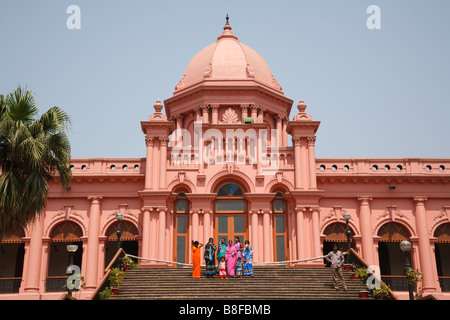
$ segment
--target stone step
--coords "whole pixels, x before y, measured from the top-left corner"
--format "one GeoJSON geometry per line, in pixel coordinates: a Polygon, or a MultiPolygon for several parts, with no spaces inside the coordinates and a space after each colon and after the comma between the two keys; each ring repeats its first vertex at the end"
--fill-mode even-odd
{"type": "Polygon", "coordinates": [[[192,279],[192,268],[139,268],[128,271],[124,280],[120,287],[120,295],[110,297],[117,300],[125,299],[142,300],[188,300],[192,299],[201,300],[205,299],[214,300],[228,299],[247,300],[301,300],[318,299],[322,300],[349,299],[359,299],[360,281],[351,279],[349,271],[344,271],[344,276],[348,287],[348,291],[336,291],[332,283],[331,272],[330,268],[289,268],[255,267],[254,272],[255,276],[251,277],[220,279],[216,276],[212,278],[205,278],[203,267],[201,279],[192,279]]]}

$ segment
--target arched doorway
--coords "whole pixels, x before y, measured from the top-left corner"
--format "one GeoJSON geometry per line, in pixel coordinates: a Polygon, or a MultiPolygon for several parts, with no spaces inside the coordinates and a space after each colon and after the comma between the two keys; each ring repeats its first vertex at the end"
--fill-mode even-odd
{"type": "Polygon", "coordinates": [[[25,235],[22,229],[18,234],[3,238],[0,244],[0,293],[18,293],[22,279],[24,256],[24,242],[22,239],[25,235]]]}
{"type": "MultiPolygon", "coordinates": [[[[323,241],[323,254],[325,255],[329,253],[329,252],[333,250],[333,244],[338,244],[338,249],[344,252],[348,250],[348,241],[346,233],[346,223],[334,222],[336,223],[332,223],[325,228],[324,233],[325,237],[323,241]]],[[[349,226],[350,230],[350,243],[352,248],[354,248],[354,243],[353,238],[354,232],[349,226]]],[[[324,263],[326,266],[330,266],[330,263],[324,259],[324,263]]]]}
{"type": "Polygon", "coordinates": [[[70,256],[66,246],[72,244],[78,245],[78,248],[74,255],[74,264],[81,268],[82,262],[82,255],[83,249],[81,239],[83,235],[82,229],[77,223],[70,221],[65,221],[56,225],[50,234],[51,241],[49,245],[49,257],[48,270],[46,284],[46,292],[57,292],[67,290],[64,288],[67,278],[66,271],[69,264],[70,256]]]}
{"type": "Polygon", "coordinates": [[[401,291],[407,291],[408,287],[407,282],[404,275],[403,275],[405,263],[405,258],[400,249],[400,242],[404,240],[408,240],[411,236],[408,230],[404,226],[399,223],[393,222],[389,222],[381,226],[377,234],[380,238],[378,245],[378,251],[380,271],[382,279],[385,283],[390,285],[392,290],[401,291]]]}
{"type": "MultiPolygon", "coordinates": [[[[120,223],[121,234],[120,241],[120,247],[127,253],[133,255],[138,256],[138,242],[136,239],[136,235],[138,235],[138,231],[135,225],[131,221],[122,220],[120,223]]],[[[117,235],[118,223],[117,221],[108,228],[106,232],[107,242],[105,246],[105,267],[109,264],[117,252],[118,248],[118,240],[117,235]]]]}
{"type": "Polygon", "coordinates": [[[227,182],[220,185],[217,192],[217,196],[215,202],[215,214],[214,235],[215,243],[220,243],[221,238],[224,238],[227,244],[229,240],[234,240],[237,236],[242,244],[243,244],[248,237],[248,233],[246,209],[246,203],[244,197],[244,192],[240,185],[233,182],[227,182]]]}
{"type": "Polygon", "coordinates": [[[443,292],[450,292],[450,223],[444,223],[435,229],[434,236],[437,240],[435,244],[435,253],[436,263],[440,285],[443,292]]]}

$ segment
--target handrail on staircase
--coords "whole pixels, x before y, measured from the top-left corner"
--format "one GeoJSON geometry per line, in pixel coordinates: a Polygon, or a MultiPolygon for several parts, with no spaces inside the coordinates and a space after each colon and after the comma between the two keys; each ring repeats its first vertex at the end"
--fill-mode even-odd
{"type": "MultiPolygon", "coordinates": [[[[355,265],[361,265],[367,268],[369,267],[368,263],[352,248],[351,247],[349,251],[351,252],[351,254],[349,260],[357,260],[353,262],[356,262],[355,265]],[[353,255],[353,259],[352,257],[353,255]]],[[[397,296],[380,278],[379,280],[381,285],[383,285],[387,288],[391,297],[395,300],[399,300],[399,298],[397,296]]]]}
{"type": "Polygon", "coordinates": [[[111,260],[110,262],[104,271],[105,273],[101,281],[91,296],[89,300],[96,300],[100,299],[99,294],[102,290],[103,290],[109,285],[108,280],[109,275],[112,269],[120,265],[121,263],[121,258],[125,256],[126,252],[121,248],[120,248],[111,260]]]}

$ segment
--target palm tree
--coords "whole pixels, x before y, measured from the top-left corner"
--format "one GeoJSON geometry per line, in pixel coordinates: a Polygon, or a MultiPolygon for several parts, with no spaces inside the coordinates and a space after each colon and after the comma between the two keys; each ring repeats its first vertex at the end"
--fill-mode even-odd
{"type": "Polygon", "coordinates": [[[70,117],[58,107],[51,108],[39,118],[38,112],[32,92],[20,87],[5,96],[0,95],[0,166],[1,170],[0,181],[0,242],[3,236],[12,235],[17,231],[26,227],[34,218],[42,213],[45,207],[49,188],[48,181],[58,176],[64,188],[69,189],[72,176],[69,168],[70,158],[70,143],[66,132],[70,123],[70,117]]]}

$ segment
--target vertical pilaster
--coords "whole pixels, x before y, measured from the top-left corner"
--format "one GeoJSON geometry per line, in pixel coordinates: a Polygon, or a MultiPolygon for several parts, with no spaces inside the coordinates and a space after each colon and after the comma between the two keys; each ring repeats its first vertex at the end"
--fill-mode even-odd
{"type": "Polygon", "coordinates": [[[166,176],[167,156],[167,146],[168,138],[166,137],[161,137],[159,138],[160,142],[160,171],[159,188],[161,189],[165,189],[166,187],[166,176]]]}
{"type": "Polygon", "coordinates": [[[302,189],[302,182],[301,161],[301,139],[298,137],[293,137],[292,139],[294,147],[294,152],[295,160],[294,158],[295,164],[294,168],[295,178],[295,188],[298,189],[302,189]]]}
{"type": "Polygon", "coordinates": [[[101,210],[100,206],[102,197],[98,196],[91,196],[87,198],[91,201],[89,212],[89,228],[88,232],[87,255],[86,284],[86,289],[95,289],[97,285],[98,277],[98,261],[99,251],[98,253],[99,245],[99,234],[100,224],[101,210]]]}
{"type": "Polygon", "coordinates": [[[308,146],[308,154],[309,174],[309,188],[312,189],[317,189],[316,172],[315,163],[315,144],[316,138],[315,136],[313,137],[309,137],[307,138],[308,146]]]}
{"type": "Polygon", "coordinates": [[[148,137],[148,136],[145,138],[147,150],[146,155],[146,159],[145,180],[145,189],[147,190],[152,189],[152,183],[153,157],[153,137],[148,137]]]}
{"type": "Polygon", "coordinates": [[[164,208],[159,208],[159,226],[158,251],[158,259],[162,260],[166,260],[165,253],[165,249],[166,243],[165,239],[166,223],[166,209],[164,208]]]}
{"type": "Polygon", "coordinates": [[[41,269],[42,244],[43,230],[43,215],[34,221],[32,225],[31,235],[29,248],[28,253],[28,258],[27,275],[26,273],[24,292],[27,293],[38,293],[39,289],[41,269]]]}
{"type": "Polygon", "coordinates": [[[415,203],[415,217],[417,233],[418,237],[419,255],[421,271],[423,275],[423,287],[424,292],[432,292],[436,291],[436,287],[434,279],[433,263],[430,244],[430,238],[428,232],[428,228],[427,224],[425,202],[428,199],[425,197],[414,197],[413,199],[415,203]]]}
{"type": "Polygon", "coordinates": [[[369,264],[367,265],[372,265],[375,263],[374,254],[373,236],[372,231],[370,201],[373,199],[369,197],[359,197],[357,201],[360,201],[359,212],[359,218],[361,234],[361,242],[362,256],[364,260],[369,264]]]}

